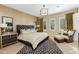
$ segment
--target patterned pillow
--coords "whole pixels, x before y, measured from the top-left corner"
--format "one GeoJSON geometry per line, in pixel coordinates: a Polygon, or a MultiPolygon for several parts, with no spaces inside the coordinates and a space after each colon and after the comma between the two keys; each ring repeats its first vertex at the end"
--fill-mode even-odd
{"type": "Polygon", "coordinates": [[[28,30],[22,29],[21,32],[21,34],[26,34],[24,33],[28,34],[30,30],[29,28],[28,30]]]}
{"type": "Polygon", "coordinates": [[[37,31],[34,29],[27,29],[29,30],[22,29],[21,32],[21,34],[26,34],[35,33],[37,31]]]}
{"type": "Polygon", "coordinates": [[[73,35],[73,31],[70,31],[69,29],[68,34],[69,36],[73,35]]]}

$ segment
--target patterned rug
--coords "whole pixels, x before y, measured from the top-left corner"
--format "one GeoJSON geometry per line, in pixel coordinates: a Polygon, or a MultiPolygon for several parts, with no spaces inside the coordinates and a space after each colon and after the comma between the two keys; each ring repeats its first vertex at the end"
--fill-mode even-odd
{"type": "Polygon", "coordinates": [[[17,54],[63,54],[63,53],[58,47],[51,39],[48,39],[46,40],[37,46],[38,47],[34,50],[29,46],[25,45],[17,54]]]}

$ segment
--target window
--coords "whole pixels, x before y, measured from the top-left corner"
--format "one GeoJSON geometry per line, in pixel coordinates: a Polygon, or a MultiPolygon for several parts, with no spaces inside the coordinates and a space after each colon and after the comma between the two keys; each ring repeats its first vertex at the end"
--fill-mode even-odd
{"type": "Polygon", "coordinates": [[[56,18],[52,18],[50,21],[51,30],[55,30],[56,28],[56,18]]]}
{"type": "Polygon", "coordinates": [[[66,21],[65,16],[61,16],[63,17],[59,17],[60,23],[60,30],[66,30],[67,25],[66,21]]]}

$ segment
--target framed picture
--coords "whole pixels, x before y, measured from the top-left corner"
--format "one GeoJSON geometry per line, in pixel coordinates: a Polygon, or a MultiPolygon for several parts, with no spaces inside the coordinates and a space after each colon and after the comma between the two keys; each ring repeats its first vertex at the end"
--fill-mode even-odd
{"type": "Polygon", "coordinates": [[[11,32],[13,31],[13,18],[12,17],[2,16],[2,23],[7,24],[7,28],[6,31],[11,32]]]}

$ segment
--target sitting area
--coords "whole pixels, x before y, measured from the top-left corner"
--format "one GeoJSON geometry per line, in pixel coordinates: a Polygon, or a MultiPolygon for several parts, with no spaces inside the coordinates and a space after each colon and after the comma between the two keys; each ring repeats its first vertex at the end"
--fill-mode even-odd
{"type": "Polygon", "coordinates": [[[72,31],[68,31],[65,36],[65,33],[56,35],[54,36],[54,40],[59,43],[64,43],[62,42],[70,43],[74,42],[73,37],[74,39],[74,35],[76,31],[74,30],[72,31]]]}

